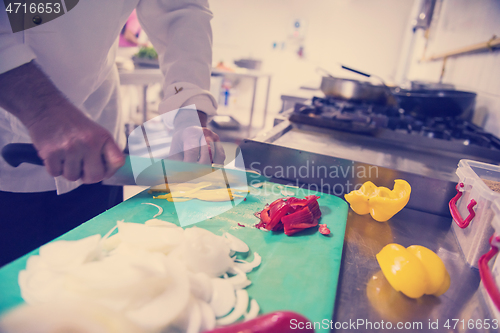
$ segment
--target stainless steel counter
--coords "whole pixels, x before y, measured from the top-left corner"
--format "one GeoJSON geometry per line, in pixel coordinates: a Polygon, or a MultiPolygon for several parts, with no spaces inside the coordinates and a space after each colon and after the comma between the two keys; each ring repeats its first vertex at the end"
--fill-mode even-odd
{"type": "MultiPolygon", "coordinates": [[[[478,271],[466,264],[460,253],[454,234],[450,227],[451,219],[409,209],[404,209],[387,223],[376,222],[369,216],[361,216],[350,211],[347,224],[343,256],[334,314],[332,320],[337,323],[364,320],[365,324],[357,331],[368,332],[394,331],[396,324],[411,325],[412,329],[402,329],[399,331],[439,332],[496,332],[497,330],[479,330],[457,329],[462,325],[460,321],[455,330],[448,330],[444,326],[448,319],[451,327],[457,322],[452,319],[464,320],[466,329],[469,319],[482,321],[490,317],[484,305],[478,289],[480,280],[478,271]],[[380,271],[375,255],[388,243],[397,243],[406,247],[415,244],[425,246],[437,253],[443,260],[451,276],[450,289],[441,297],[427,296],[414,300],[406,297],[392,288],[380,271]],[[379,323],[389,321],[394,325],[393,329],[376,329],[365,322],[379,323]],[[437,319],[439,330],[429,328],[429,321],[435,323],[437,319]],[[415,329],[421,324],[422,331],[415,329]]],[[[349,328],[337,330],[348,332],[355,331],[349,328]]]]}
{"type": "Polygon", "coordinates": [[[268,133],[242,143],[241,147],[246,167],[259,170],[268,176],[272,176],[274,181],[322,190],[341,196],[353,189],[353,186],[371,180],[376,184],[392,188],[394,179],[400,178],[408,181],[412,187],[411,199],[407,207],[386,223],[378,223],[369,216],[360,216],[350,211],[348,218],[335,310],[332,318],[335,331],[356,332],[411,331],[434,332],[496,332],[496,329],[468,329],[468,321],[491,319],[478,288],[480,281],[479,272],[465,263],[452,230],[448,207],[448,203],[455,193],[456,178],[455,173],[460,154],[447,152],[425,151],[409,148],[388,148],[377,143],[370,144],[370,138],[361,138],[345,133],[299,125],[284,121],[268,133]],[[425,296],[417,300],[410,299],[394,291],[380,271],[375,255],[388,243],[397,243],[404,246],[423,245],[434,251],[443,259],[451,277],[451,288],[441,297],[425,296]],[[326,168],[330,173],[318,173],[317,166],[326,168]],[[376,174],[361,173],[376,167],[376,174]],[[391,322],[392,327],[380,326],[382,322],[391,322]],[[399,329],[395,326],[399,323],[408,327],[399,329]],[[447,320],[449,325],[454,329],[448,329],[444,326],[447,320]],[[293,175],[302,168],[303,173],[293,175]],[[340,174],[329,170],[341,170],[340,174]]]}
{"type": "Polygon", "coordinates": [[[370,143],[370,138],[352,134],[291,123],[285,120],[265,135],[259,136],[251,140],[245,140],[241,145],[246,168],[255,169],[279,182],[305,187],[342,196],[369,180],[380,186],[393,187],[395,179],[405,179],[411,184],[413,192],[407,207],[414,209],[443,216],[449,216],[448,202],[456,193],[455,187],[457,179],[454,173],[460,158],[455,155],[441,156],[436,153],[419,151],[414,149],[393,147],[389,150],[388,146],[382,147],[370,143]],[[366,141],[366,145],[358,143],[354,139],[366,141]]]}

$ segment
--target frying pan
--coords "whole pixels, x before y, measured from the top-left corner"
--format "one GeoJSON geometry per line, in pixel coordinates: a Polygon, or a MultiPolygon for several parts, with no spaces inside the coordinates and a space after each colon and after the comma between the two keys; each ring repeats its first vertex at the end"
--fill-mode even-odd
{"type": "Polygon", "coordinates": [[[476,93],[464,91],[452,90],[402,90],[396,89],[393,93],[398,103],[399,108],[403,109],[405,113],[417,118],[426,118],[435,117],[446,118],[448,117],[466,120],[471,120],[474,109],[476,93]]]}
{"type": "Polygon", "coordinates": [[[432,89],[404,90],[399,88],[391,89],[386,85],[382,79],[376,76],[359,71],[343,65],[341,65],[342,68],[366,77],[376,77],[381,81],[382,85],[374,85],[367,82],[362,82],[354,80],[336,78],[332,76],[326,71],[320,68],[318,69],[329,75],[322,78],[321,90],[328,96],[349,100],[380,104],[385,105],[396,105],[407,114],[420,119],[440,117],[438,118],[454,118],[466,120],[471,120],[475,105],[476,93],[471,92],[446,89],[432,89]]]}
{"type": "MultiPolygon", "coordinates": [[[[388,92],[389,88],[384,85],[376,85],[366,82],[350,79],[335,77],[322,68],[318,68],[317,71],[321,71],[327,75],[322,77],[321,85],[320,88],[327,97],[332,97],[350,101],[372,103],[383,105],[388,104],[390,94],[388,92]]],[[[364,76],[371,77],[367,74],[342,66],[344,68],[364,76]]]]}

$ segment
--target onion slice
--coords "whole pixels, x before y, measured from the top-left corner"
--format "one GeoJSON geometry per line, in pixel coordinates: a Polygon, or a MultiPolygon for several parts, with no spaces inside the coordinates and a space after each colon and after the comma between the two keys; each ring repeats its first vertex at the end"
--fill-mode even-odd
{"type": "Polygon", "coordinates": [[[261,257],[257,252],[254,252],[254,258],[252,262],[248,262],[238,259],[235,260],[235,269],[239,269],[246,273],[247,273],[251,272],[254,268],[258,267],[261,263],[262,258],[261,257]]]}
{"type": "Polygon", "coordinates": [[[145,204],[153,206],[157,208],[158,208],[159,212],[152,217],[155,218],[163,213],[163,208],[155,204],[151,203],[143,203],[141,204],[145,204]]]}
{"type": "Polygon", "coordinates": [[[247,244],[242,241],[238,238],[226,232],[223,235],[227,243],[232,251],[236,252],[245,253],[249,251],[249,248],[247,244]]]}
{"type": "Polygon", "coordinates": [[[224,316],[230,312],[233,308],[236,301],[235,291],[233,285],[226,279],[214,278],[211,280],[213,288],[213,293],[209,304],[212,308],[216,316],[220,317],[224,316]]]}
{"type": "Polygon", "coordinates": [[[49,243],[40,247],[39,253],[42,260],[52,269],[56,271],[63,272],[67,271],[84,263],[93,260],[99,256],[100,245],[101,236],[97,234],[77,241],[67,241],[63,240],[49,243]]]}
{"type": "Polygon", "coordinates": [[[244,289],[236,290],[236,302],[233,311],[228,315],[222,318],[217,320],[217,325],[228,325],[238,320],[242,316],[243,316],[248,306],[249,300],[248,292],[244,289]]]}
{"type": "Polygon", "coordinates": [[[236,268],[234,268],[231,271],[237,274],[236,275],[229,278],[226,278],[227,281],[231,282],[235,289],[241,289],[245,288],[251,284],[251,281],[247,279],[246,273],[236,268]]]}
{"type": "Polygon", "coordinates": [[[250,302],[250,308],[248,312],[244,314],[245,321],[251,320],[257,317],[259,313],[260,309],[260,307],[255,299],[252,299],[250,302]]]}
{"type": "Polygon", "coordinates": [[[204,331],[211,330],[215,328],[216,322],[215,315],[212,309],[206,302],[200,301],[198,302],[201,314],[202,319],[202,323],[201,330],[204,331]]]}
{"type": "Polygon", "coordinates": [[[190,311],[188,324],[186,329],[186,333],[197,333],[199,332],[203,322],[203,319],[201,311],[199,304],[200,303],[193,299],[192,298],[189,304],[190,311]]]}
{"type": "Polygon", "coordinates": [[[157,219],[150,219],[145,222],[145,225],[149,227],[178,227],[176,224],[169,222],[157,219]]]}

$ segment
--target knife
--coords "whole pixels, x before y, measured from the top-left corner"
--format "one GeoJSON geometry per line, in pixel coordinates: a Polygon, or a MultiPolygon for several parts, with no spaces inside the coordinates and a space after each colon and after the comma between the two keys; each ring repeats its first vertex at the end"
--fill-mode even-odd
{"type": "MultiPolygon", "coordinates": [[[[158,160],[134,155],[126,155],[125,165],[118,169],[114,175],[107,179],[103,180],[103,184],[112,185],[129,185],[152,186],[168,183],[179,183],[201,181],[210,181],[218,183],[224,183],[228,186],[235,187],[267,181],[270,179],[253,170],[248,170],[239,168],[233,165],[223,165],[215,164],[209,165],[165,159],[158,160]]],[[[43,166],[44,164],[38,155],[36,149],[32,144],[24,143],[11,143],[3,147],[1,154],[5,161],[11,166],[16,167],[23,163],[35,164],[43,166]]],[[[236,158],[242,158],[240,153],[236,158]]],[[[243,163],[238,163],[238,165],[243,165],[243,163]]]]}

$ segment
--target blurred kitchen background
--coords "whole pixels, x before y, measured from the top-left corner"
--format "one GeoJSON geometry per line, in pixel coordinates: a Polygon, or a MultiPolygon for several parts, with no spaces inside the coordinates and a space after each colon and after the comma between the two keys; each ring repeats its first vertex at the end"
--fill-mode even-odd
{"type": "MultiPolygon", "coordinates": [[[[498,137],[500,132],[500,37],[500,0],[329,0],[209,0],[213,16],[213,60],[212,93],[218,97],[220,118],[211,125],[229,145],[235,145],[245,138],[251,138],[272,128],[280,114],[294,107],[295,103],[310,101],[314,96],[323,97],[323,93],[319,90],[323,73],[317,69],[322,68],[335,77],[348,78],[380,84],[379,76],[391,87],[413,88],[418,87],[464,90],[478,93],[472,122],[498,137]],[[369,79],[341,68],[341,64],[376,76],[369,79]],[[452,52],[472,50],[455,56],[452,52]]],[[[129,59],[139,48],[130,48],[121,52],[122,80],[124,91],[124,111],[132,127],[154,117],[161,97],[160,77],[156,74],[139,75],[139,80],[125,75],[134,71],[129,59]]],[[[149,67],[147,63],[136,63],[135,71],[149,67]]],[[[142,33],[139,40],[148,40],[142,33]]]]}
{"type": "MultiPolygon", "coordinates": [[[[411,81],[426,82],[478,93],[473,121],[495,135],[500,136],[500,53],[495,50],[495,43],[490,43],[492,49],[442,59],[430,60],[432,56],[480,43],[486,44],[500,34],[500,0],[469,1],[465,0],[307,0],[209,0],[214,16],[212,23],[214,41],[213,52],[214,66],[222,70],[212,79],[212,91],[219,96],[219,114],[233,116],[241,125],[234,137],[252,136],[261,128],[266,102],[267,85],[270,79],[265,125],[272,126],[275,114],[292,105],[295,100],[307,99],[322,94],[312,89],[319,89],[321,77],[316,68],[320,67],[339,77],[363,80],[361,76],[341,69],[341,64],[381,77],[390,85],[410,87],[411,81]],[[248,125],[253,98],[253,131],[243,131],[248,125]],[[259,69],[254,71],[239,68],[233,61],[242,60],[238,64],[259,69]],[[232,74],[250,73],[250,76],[232,74]]],[[[148,89],[148,111],[153,117],[161,89],[153,80],[148,89]]],[[[141,89],[131,102],[127,96],[126,107],[138,111],[137,122],[141,119],[141,89]]]]}

